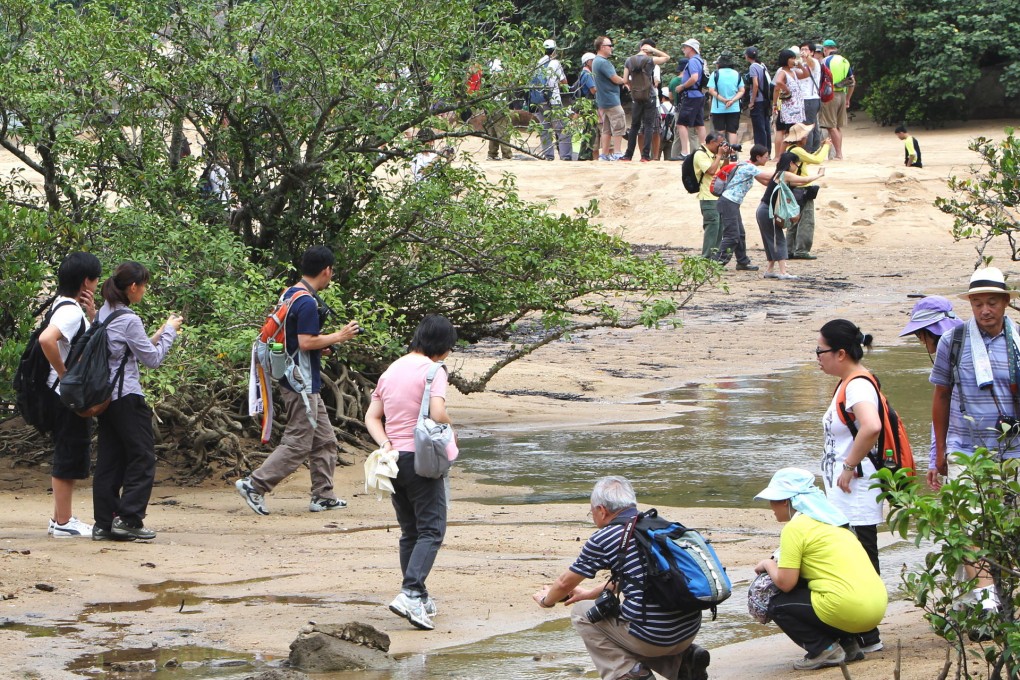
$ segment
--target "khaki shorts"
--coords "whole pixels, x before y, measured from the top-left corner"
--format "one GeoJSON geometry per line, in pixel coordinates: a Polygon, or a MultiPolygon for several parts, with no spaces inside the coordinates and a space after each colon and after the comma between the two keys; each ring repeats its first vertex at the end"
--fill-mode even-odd
{"type": "Polygon", "coordinates": [[[833,99],[828,102],[822,103],[818,118],[819,126],[823,128],[841,128],[846,127],[847,123],[846,102],[846,92],[835,92],[833,99]]]}
{"type": "Polygon", "coordinates": [[[613,137],[625,136],[627,127],[626,122],[626,117],[623,107],[619,105],[612,108],[606,109],[599,109],[600,124],[604,135],[607,131],[613,137]]]}

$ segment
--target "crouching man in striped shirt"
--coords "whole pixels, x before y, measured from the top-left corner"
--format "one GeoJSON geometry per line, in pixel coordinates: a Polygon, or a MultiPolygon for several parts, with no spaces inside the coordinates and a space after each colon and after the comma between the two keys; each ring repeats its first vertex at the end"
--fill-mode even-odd
{"type": "Polygon", "coordinates": [[[598,530],[586,542],[578,558],[556,581],[532,595],[540,607],[549,608],[560,602],[572,606],[571,619],[603,680],[652,680],[654,672],[670,680],[705,680],[710,659],[709,652],[693,643],[702,621],[702,611],[667,611],[652,602],[645,603],[642,589],[645,573],[639,554],[636,539],[627,533],[627,523],[612,523],[638,515],[636,496],[631,484],[624,477],[610,476],[598,480],[591,495],[591,516],[598,530]],[[589,589],[579,587],[585,579],[594,578],[599,571],[609,571],[623,577],[610,584],[601,584],[589,589]]]}

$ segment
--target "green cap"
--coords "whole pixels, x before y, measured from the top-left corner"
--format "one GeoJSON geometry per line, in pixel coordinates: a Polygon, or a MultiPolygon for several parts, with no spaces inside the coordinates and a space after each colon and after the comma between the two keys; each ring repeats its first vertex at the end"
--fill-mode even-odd
{"type": "Polygon", "coordinates": [[[833,40],[832,39],[828,39],[823,42],[823,47],[837,47],[837,43],[833,40]]]}

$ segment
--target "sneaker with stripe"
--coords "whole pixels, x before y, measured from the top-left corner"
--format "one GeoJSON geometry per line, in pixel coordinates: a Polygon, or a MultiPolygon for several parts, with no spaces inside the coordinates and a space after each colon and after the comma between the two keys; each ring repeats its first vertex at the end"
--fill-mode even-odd
{"type": "Polygon", "coordinates": [[[74,538],[78,537],[91,538],[92,534],[92,526],[81,521],[72,516],[65,524],[58,524],[52,521],[52,527],[51,531],[54,538],[74,538]]]}

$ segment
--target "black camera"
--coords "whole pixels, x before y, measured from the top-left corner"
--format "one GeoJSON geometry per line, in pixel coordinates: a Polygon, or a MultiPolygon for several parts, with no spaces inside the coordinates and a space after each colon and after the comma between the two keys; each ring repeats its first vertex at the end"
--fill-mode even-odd
{"type": "Polygon", "coordinates": [[[742,144],[728,144],[728,146],[732,151],[737,152],[741,152],[742,150],[742,144]]]}
{"type": "Polygon", "coordinates": [[[1020,422],[1017,418],[1000,414],[996,423],[996,428],[999,441],[1009,444],[1016,440],[1020,435],[1020,422]]]}
{"type": "Polygon", "coordinates": [[[594,604],[585,614],[590,623],[596,623],[605,619],[618,617],[620,613],[620,602],[614,591],[606,589],[599,595],[594,604]]]}

